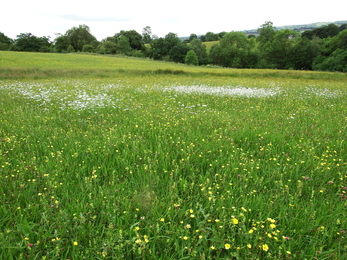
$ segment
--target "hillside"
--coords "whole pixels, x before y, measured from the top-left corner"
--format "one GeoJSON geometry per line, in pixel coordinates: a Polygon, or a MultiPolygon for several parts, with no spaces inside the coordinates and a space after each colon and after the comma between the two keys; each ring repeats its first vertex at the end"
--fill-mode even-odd
{"type": "MultiPolygon", "coordinates": [[[[295,30],[301,32],[306,30],[310,30],[321,27],[325,26],[332,23],[338,26],[339,26],[343,24],[347,24],[347,20],[340,20],[342,21],[328,22],[318,22],[307,24],[288,25],[282,26],[277,26],[275,27],[279,30],[284,29],[288,29],[295,30]]],[[[247,34],[257,34],[257,29],[250,29],[248,30],[241,31],[247,34]]],[[[182,41],[190,39],[189,38],[189,36],[184,36],[186,37],[180,37],[178,38],[182,41]]],[[[202,36],[200,35],[198,35],[198,38],[202,36]]]]}

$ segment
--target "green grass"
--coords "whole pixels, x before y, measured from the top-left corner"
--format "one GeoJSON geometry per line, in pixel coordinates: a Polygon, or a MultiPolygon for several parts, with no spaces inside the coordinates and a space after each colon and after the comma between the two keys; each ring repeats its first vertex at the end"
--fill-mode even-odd
{"type": "Polygon", "coordinates": [[[346,232],[347,175],[346,112],[346,74],[334,73],[258,70],[236,70],[216,68],[202,68],[145,60],[89,55],[67,55],[0,52],[0,96],[0,169],[2,205],[0,209],[0,259],[343,259],[347,253],[346,232]]]}

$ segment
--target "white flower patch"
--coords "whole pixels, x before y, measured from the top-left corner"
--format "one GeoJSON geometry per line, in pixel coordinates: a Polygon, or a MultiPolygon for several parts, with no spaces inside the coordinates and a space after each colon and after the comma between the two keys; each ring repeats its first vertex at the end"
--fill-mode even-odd
{"type": "Polygon", "coordinates": [[[210,95],[230,96],[243,97],[249,97],[247,98],[253,97],[258,98],[265,97],[269,97],[277,95],[281,93],[281,90],[278,88],[251,88],[239,86],[233,87],[235,86],[230,86],[216,87],[205,85],[195,85],[191,86],[176,86],[168,87],[161,89],[164,91],[172,91],[181,93],[192,94],[198,94],[200,93],[210,95]]]}
{"type": "Polygon", "coordinates": [[[89,84],[89,82],[71,81],[58,81],[57,84],[49,82],[43,83],[23,82],[9,83],[1,85],[0,88],[6,89],[17,95],[39,102],[39,105],[46,106],[57,104],[62,109],[71,108],[75,110],[82,110],[107,107],[115,107],[122,99],[114,97],[118,93],[114,90],[124,86],[116,84],[100,85],[89,84]]]}
{"type": "Polygon", "coordinates": [[[308,95],[314,95],[319,97],[332,98],[336,98],[344,94],[340,91],[334,91],[324,88],[324,89],[313,87],[315,86],[311,86],[309,87],[305,87],[305,94],[308,95]]]}

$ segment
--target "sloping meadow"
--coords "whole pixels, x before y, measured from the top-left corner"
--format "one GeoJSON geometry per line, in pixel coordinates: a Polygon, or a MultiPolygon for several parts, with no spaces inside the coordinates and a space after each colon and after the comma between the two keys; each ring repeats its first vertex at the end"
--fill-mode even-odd
{"type": "MultiPolygon", "coordinates": [[[[129,74],[123,73],[115,77],[49,78],[36,80],[30,79],[0,81],[1,107],[0,143],[1,147],[0,168],[2,202],[0,220],[0,258],[9,259],[258,259],[342,259],[347,253],[346,232],[347,166],[346,138],[347,108],[347,82],[342,80],[264,77],[241,77],[211,74],[129,74]]],[[[253,71],[238,71],[247,74],[253,71]]]]}

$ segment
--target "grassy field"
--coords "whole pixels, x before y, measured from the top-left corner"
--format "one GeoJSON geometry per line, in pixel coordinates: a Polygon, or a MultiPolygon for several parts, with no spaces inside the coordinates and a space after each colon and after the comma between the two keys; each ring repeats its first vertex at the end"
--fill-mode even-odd
{"type": "Polygon", "coordinates": [[[47,54],[0,52],[0,193],[2,200],[0,211],[0,259],[268,259],[346,259],[347,251],[347,146],[346,142],[347,110],[347,74],[338,73],[262,70],[241,70],[190,66],[130,58],[75,54],[47,54]]]}

